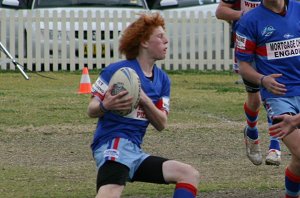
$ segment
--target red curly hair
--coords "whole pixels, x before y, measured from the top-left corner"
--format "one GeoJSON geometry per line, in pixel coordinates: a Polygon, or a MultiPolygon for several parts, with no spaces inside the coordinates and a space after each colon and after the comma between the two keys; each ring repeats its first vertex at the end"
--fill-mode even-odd
{"type": "Polygon", "coordinates": [[[151,34],[153,33],[154,29],[160,26],[164,29],[165,29],[165,23],[163,17],[157,12],[155,13],[145,13],[141,14],[139,18],[134,22],[132,23],[126,28],[121,36],[119,43],[119,51],[120,53],[125,55],[126,59],[130,60],[134,59],[138,56],[140,44],[145,41],[149,40],[151,34]]]}

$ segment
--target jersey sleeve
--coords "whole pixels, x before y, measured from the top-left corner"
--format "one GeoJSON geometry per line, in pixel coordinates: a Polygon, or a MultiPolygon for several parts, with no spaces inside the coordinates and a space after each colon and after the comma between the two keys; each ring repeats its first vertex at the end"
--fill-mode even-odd
{"type": "Polygon", "coordinates": [[[164,111],[168,114],[170,110],[170,90],[171,82],[168,76],[167,77],[166,73],[162,83],[163,86],[162,87],[161,96],[157,103],[156,102],[156,107],[163,111],[164,111]]]}
{"type": "Polygon", "coordinates": [[[92,86],[92,96],[96,97],[97,99],[102,101],[104,98],[106,92],[108,88],[109,81],[112,75],[111,74],[109,71],[104,69],[104,70],[101,71],[97,79],[93,85],[92,86]]]}
{"type": "Polygon", "coordinates": [[[255,29],[253,25],[252,27],[250,23],[246,20],[241,19],[238,23],[237,25],[235,39],[235,54],[238,61],[253,62],[256,52],[256,46],[257,48],[256,42],[255,29]]]}

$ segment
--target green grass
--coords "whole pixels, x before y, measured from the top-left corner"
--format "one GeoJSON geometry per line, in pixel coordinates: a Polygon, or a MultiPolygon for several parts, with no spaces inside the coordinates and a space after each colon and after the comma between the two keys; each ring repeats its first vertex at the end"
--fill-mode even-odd
{"type": "MultiPolygon", "coordinates": [[[[42,74],[55,79],[44,78],[34,73],[29,73],[30,80],[26,81],[18,72],[0,72],[0,197],[94,197],[96,171],[90,148],[97,119],[87,118],[86,111],[90,96],[86,94],[77,94],[81,76],[81,72],[46,72],[42,74]]],[[[283,163],[280,167],[260,166],[256,167],[247,160],[244,151],[244,146],[241,132],[244,125],[243,105],[245,98],[244,86],[235,84],[238,76],[228,72],[217,72],[177,71],[168,73],[172,81],[171,100],[171,109],[169,117],[169,125],[167,129],[159,133],[150,127],[145,137],[143,149],[152,154],[179,160],[190,164],[197,168],[201,175],[201,182],[199,188],[203,195],[210,197],[216,193],[224,191],[234,191],[239,198],[239,193],[247,191],[266,192],[275,189],[281,191],[284,186],[284,168],[289,160],[288,150],[283,146],[283,163]]],[[[127,183],[123,197],[171,197],[175,185],[160,185],[141,183],[127,183]]],[[[259,125],[264,155],[268,145],[264,110],[262,108],[259,125]]],[[[90,71],[91,82],[95,81],[99,71],[90,71]]]]}

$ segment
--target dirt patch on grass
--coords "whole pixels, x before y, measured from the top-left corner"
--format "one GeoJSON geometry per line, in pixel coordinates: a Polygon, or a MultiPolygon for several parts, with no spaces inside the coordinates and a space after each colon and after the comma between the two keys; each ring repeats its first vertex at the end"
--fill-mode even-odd
{"type": "MultiPolygon", "coordinates": [[[[164,132],[157,132],[151,126],[145,138],[143,148],[147,152],[156,155],[178,160],[191,164],[198,169],[201,175],[200,194],[199,197],[204,198],[215,198],[219,197],[226,198],[272,198],[283,197],[284,193],[284,168],[290,157],[285,147],[283,145],[283,164],[278,167],[265,165],[257,166],[252,165],[246,157],[242,133],[243,123],[217,120],[216,122],[198,123],[171,123],[164,132]],[[203,190],[207,192],[201,192],[203,190]]],[[[16,128],[0,128],[0,133],[1,137],[0,142],[0,164],[4,169],[7,167],[25,167],[29,169],[46,169],[43,173],[48,176],[56,171],[58,175],[53,180],[58,178],[73,182],[74,178],[78,181],[89,184],[88,190],[93,198],[95,179],[95,167],[89,146],[92,140],[95,124],[82,125],[78,124],[69,124],[67,125],[58,125],[37,127],[31,126],[16,128]]],[[[268,138],[266,133],[261,133],[262,139],[262,150],[266,152],[268,145],[268,138]]],[[[144,196],[139,194],[135,194],[129,197],[134,197],[139,198],[144,196]]],[[[77,190],[69,187],[70,191],[77,190]]],[[[136,183],[137,188],[140,185],[136,183]]]]}
{"type": "Polygon", "coordinates": [[[200,193],[199,198],[255,198],[284,198],[284,190],[280,190],[276,189],[263,191],[251,190],[246,190],[236,189],[238,190],[224,191],[219,191],[208,193],[200,193]]]}

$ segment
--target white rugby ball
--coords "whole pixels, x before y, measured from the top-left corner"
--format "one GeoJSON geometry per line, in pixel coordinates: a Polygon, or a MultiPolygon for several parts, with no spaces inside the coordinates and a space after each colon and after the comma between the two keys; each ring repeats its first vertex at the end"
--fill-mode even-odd
{"type": "Polygon", "coordinates": [[[134,70],[128,67],[122,67],[115,72],[110,80],[109,85],[110,86],[108,87],[113,86],[113,88],[111,92],[112,95],[115,95],[119,93],[124,90],[126,90],[129,92],[125,96],[123,96],[127,98],[132,96],[133,98],[133,102],[131,107],[132,108],[127,111],[116,110],[112,111],[112,112],[117,114],[123,116],[130,114],[133,110],[137,108],[140,98],[140,92],[141,88],[139,76],[137,74],[134,70]]]}

